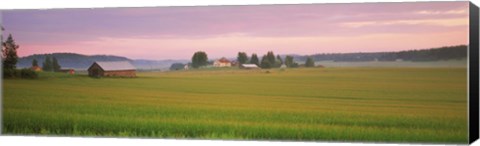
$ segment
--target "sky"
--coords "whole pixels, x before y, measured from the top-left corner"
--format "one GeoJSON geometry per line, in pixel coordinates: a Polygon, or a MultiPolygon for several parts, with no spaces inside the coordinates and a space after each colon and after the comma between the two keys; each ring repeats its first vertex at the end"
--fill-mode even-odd
{"type": "Polygon", "coordinates": [[[291,54],[308,55],[322,53],[370,52],[397,51],[467,44],[468,38],[468,2],[456,1],[458,2],[427,2],[327,4],[267,5],[231,6],[192,6],[125,8],[65,9],[31,10],[6,10],[1,12],[2,24],[6,30],[2,35],[12,34],[16,42],[20,47],[17,54],[21,57],[36,54],[67,52],[94,55],[98,54],[123,56],[133,59],[150,59],[154,60],[175,59],[190,59],[195,51],[205,51],[209,58],[235,57],[238,52],[256,53],[260,56],[272,50],[275,54],[291,54]]]}

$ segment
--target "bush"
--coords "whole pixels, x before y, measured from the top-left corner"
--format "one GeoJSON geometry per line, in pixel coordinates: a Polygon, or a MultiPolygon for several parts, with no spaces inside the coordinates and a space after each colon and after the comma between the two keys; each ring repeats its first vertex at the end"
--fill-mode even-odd
{"type": "Polygon", "coordinates": [[[38,74],[34,71],[30,69],[22,69],[20,70],[21,78],[31,79],[35,79],[38,78],[38,74]]]}
{"type": "Polygon", "coordinates": [[[293,63],[291,66],[291,68],[297,68],[301,66],[297,63],[293,63]]]}
{"type": "Polygon", "coordinates": [[[21,78],[30,79],[34,79],[38,78],[38,73],[30,69],[23,69],[19,70],[15,69],[4,69],[3,72],[3,78],[21,78]]]}
{"type": "Polygon", "coordinates": [[[16,70],[12,69],[3,69],[3,77],[6,78],[13,78],[17,75],[14,74],[16,74],[16,70]]]}

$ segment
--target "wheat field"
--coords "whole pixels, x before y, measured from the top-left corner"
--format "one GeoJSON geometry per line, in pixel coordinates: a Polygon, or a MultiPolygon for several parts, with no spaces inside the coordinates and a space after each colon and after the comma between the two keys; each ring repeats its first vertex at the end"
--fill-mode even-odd
{"type": "Polygon", "coordinates": [[[32,80],[6,79],[3,83],[3,113],[2,133],[9,135],[49,135],[72,136],[130,137],[205,139],[313,141],[353,141],[443,143],[467,143],[467,68],[364,68],[346,67],[344,68],[309,68],[287,69],[259,70],[246,70],[232,69],[159,72],[139,72],[137,78],[91,78],[84,75],[69,75],[58,73],[42,73],[40,79],[32,80]]]}

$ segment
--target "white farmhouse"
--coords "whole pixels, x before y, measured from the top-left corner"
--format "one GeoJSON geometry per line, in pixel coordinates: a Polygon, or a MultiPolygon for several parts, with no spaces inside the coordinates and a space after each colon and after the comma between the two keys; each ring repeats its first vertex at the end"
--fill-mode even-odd
{"type": "Polygon", "coordinates": [[[213,64],[214,67],[231,67],[231,61],[230,61],[224,57],[223,57],[220,59],[215,61],[213,64]]]}

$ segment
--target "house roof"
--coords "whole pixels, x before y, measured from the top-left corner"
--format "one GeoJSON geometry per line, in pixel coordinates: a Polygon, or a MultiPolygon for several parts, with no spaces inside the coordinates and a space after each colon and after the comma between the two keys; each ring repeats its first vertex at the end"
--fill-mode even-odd
{"type": "Polygon", "coordinates": [[[30,68],[36,70],[37,69],[41,69],[41,67],[37,66],[33,66],[30,68]]]}
{"type": "Polygon", "coordinates": [[[136,70],[136,69],[130,62],[126,61],[112,61],[108,62],[102,61],[96,61],[98,62],[93,62],[99,65],[104,71],[110,71],[127,70],[136,70]]]}
{"type": "Polygon", "coordinates": [[[222,59],[217,60],[218,62],[225,63],[230,63],[230,61],[224,57],[220,58],[222,59]]]}
{"type": "Polygon", "coordinates": [[[259,67],[255,64],[242,64],[243,67],[248,68],[257,68],[259,67]]]}

